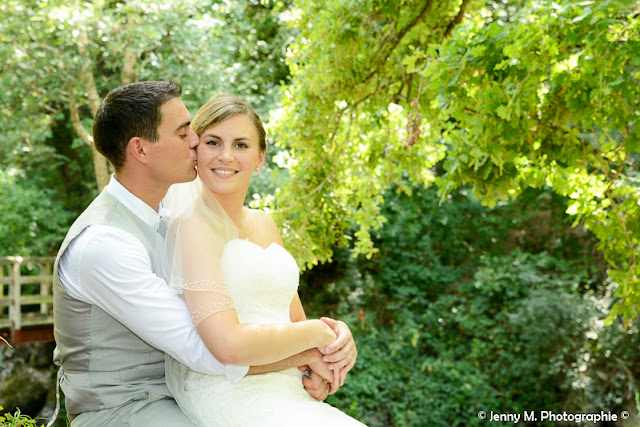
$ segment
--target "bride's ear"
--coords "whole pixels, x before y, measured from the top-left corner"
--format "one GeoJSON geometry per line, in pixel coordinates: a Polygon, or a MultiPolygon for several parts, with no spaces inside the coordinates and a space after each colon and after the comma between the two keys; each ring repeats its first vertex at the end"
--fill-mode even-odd
{"type": "Polygon", "coordinates": [[[258,172],[262,169],[265,159],[266,152],[262,151],[259,156],[258,162],[256,166],[255,171],[258,172]]]}

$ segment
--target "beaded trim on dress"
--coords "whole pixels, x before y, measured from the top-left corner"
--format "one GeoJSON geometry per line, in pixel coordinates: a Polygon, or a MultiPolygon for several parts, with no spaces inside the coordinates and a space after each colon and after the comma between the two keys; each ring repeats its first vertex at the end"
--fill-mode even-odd
{"type": "Polygon", "coordinates": [[[171,281],[170,286],[174,289],[187,290],[193,292],[204,292],[217,294],[217,298],[206,298],[210,303],[203,307],[197,307],[192,304],[190,309],[192,320],[196,327],[201,321],[215,313],[230,309],[235,309],[232,298],[225,283],[221,285],[208,281],[203,280],[190,282],[185,282],[182,280],[174,277],[171,281]]]}

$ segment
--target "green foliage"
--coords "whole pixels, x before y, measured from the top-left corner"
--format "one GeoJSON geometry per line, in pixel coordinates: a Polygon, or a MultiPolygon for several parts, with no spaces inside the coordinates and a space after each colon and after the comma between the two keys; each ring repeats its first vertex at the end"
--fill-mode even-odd
{"type": "MultiPolygon", "coordinates": [[[[91,2],[33,1],[11,0],[0,5],[3,19],[0,25],[0,61],[3,65],[0,80],[4,88],[0,96],[0,170],[18,179],[1,178],[2,207],[8,207],[9,215],[0,220],[0,236],[11,243],[2,247],[7,255],[52,254],[64,235],[61,231],[96,195],[96,162],[92,157],[90,134],[93,113],[102,96],[121,84],[134,80],[171,79],[183,85],[183,99],[192,113],[215,92],[230,92],[252,103],[265,118],[276,101],[279,85],[288,80],[288,70],[284,62],[285,44],[294,32],[283,25],[290,5],[288,1],[277,2],[157,1],[91,2]],[[23,214],[32,203],[35,209],[30,218],[23,214]],[[34,233],[42,238],[42,242],[35,242],[34,233]],[[45,217],[50,224],[41,223],[45,217]],[[25,217],[15,216],[20,211],[25,217]]],[[[267,178],[264,188],[272,188],[267,178]]]]}
{"type": "MultiPolygon", "coordinates": [[[[33,419],[26,415],[21,414],[18,408],[14,414],[6,413],[5,412],[4,416],[0,415],[0,422],[3,427],[24,427],[37,426],[37,419],[33,419]]],[[[1,405],[0,407],[0,412],[4,409],[1,405]]]]}
{"type": "Polygon", "coordinates": [[[5,167],[0,173],[0,206],[4,213],[0,223],[0,233],[5,243],[0,251],[0,256],[16,255],[27,256],[46,256],[55,254],[71,222],[96,194],[90,152],[73,148],[68,144],[72,137],[70,131],[59,121],[53,125],[54,132],[41,144],[32,144],[21,148],[17,147],[9,152],[2,152],[8,156],[0,161],[5,167]]]}
{"type": "Polygon", "coordinates": [[[639,301],[640,265],[637,261],[640,231],[637,160],[638,146],[640,20],[635,2],[624,0],[585,2],[544,0],[509,2],[407,0],[402,2],[327,1],[321,7],[313,2],[299,1],[296,24],[301,33],[290,46],[288,60],[293,75],[282,100],[282,108],[273,116],[279,144],[288,151],[281,164],[289,169],[290,180],[280,186],[275,210],[284,225],[286,243],[306,267],[330,260],[334,246],[354,244],[356,253],[371,256],[378,250],[371,238],[386,220],[381,211],[383,191],[392,184],[401,186],[437,183],[443,197],[469,185],[476,196],[489,206],[518,197],[527,187],[548,188],[571,201],[566,210],[576,223],[584,225],[599,239],[599,249],[611,266],[610,275],[617,285],[618,304],[614,306],[610,317],[634,318],[639,301]],[[444,174],[434,173],[434,165],[444,158],[444,174]]]}
{"type": "Polygon", "coordinates": [[[281,30],[280,16],[288,3],[258,5],[239,2],[191,1],[176,0],[160,2],[134,0],[123,2],[86,2],[73,5],[57,1],[39,2],[35,8],[13,0],[1,5],[4,17],[2,25],[2,48],[0,56],[3,60],[2,84],[6,89],[2,94],[2,144],[37,144],[51,134],[51,127],[61,114],[69,111],[71,101],[77,103],[83,124],[90,130],[94,95],[101,96],[128,80],[172,79],[183,85],[185,101],[190,109],[196,109],[217,91],[230,91],[253,102],[264,114],[272,104],[276,86],[288,78],[281,49],[289,34],[281,30]]]}
{"type": "Polygon", "coordinates": [[[345,250],[337,250],[334,263],[306,273],[300,296],[311,313],[333,313],[349,323],[359,348],[358,364],[349,375],[347,384],[329,401],[372,426],[485,425],[476,415],[481,410],[508,413],[547,409],[581,412],[620,411],[633,399],[639,356],[637,327],[624,329],[619,321],[606,327],[602,320],[611,305],[611,284],[604,274],[605,262],[589,249],[594,237],[576,234],[566,216],[561,230],[555,220],[567,208],[563,199],[548,191],[527,191],[520,204],[507,203],[489,210],[463,190],[451,195],[441,206],[435,189],[414,188],[411,197],[395,192],[388,194],[382,212],[390,219],[373,238],[380,251],[369,260],[355,259],[345,250]],[[532,251],[510,250],[518,246],[532,251]],[[322,279],[329,281],[321,292],[322,279]]]}
{"type": "Polygon", "coordinates": [[[60,199],[56,198],[53,190],[45,188],[39,188],[34,182],[14,171],[14,175],[0,170],[0,209],[3,214],[0,223],[0,235],[3,239],[3,243],[0,249],[0,256],[11,256],[15,255],[30,256],[46,256],[55,252],[73,217],[64,207],[63,203],[60,199]]]}
{"type": "Polygon", "coordinates": [[[281,185],[283,191],[278,193],[276,214],[283,225],[287,247],[292,249],[300,263],[308,267],[331,258],[334,243],[345,245],[353,240],[358,253],[370,254],[376,253],[370,236],[385,220],[379,213],[383,200],[381,193],[392,183],[404,180],[406,175],[411,183],[422,184],[434,181],[430,168],[445,155],[443,149],[434,145],[408,143],[409,116],[404,101],[418,86],[417,78],[408,84],[398,76],[407,77],[403,60],[404,52],[413,48],[413,43],[430,43],[441,38],[446,28],[458,11],[458,2],[405,1],[399,6],[397,2],[327,1],[320,5],[310,1],[297,2],[296,19],[291,23],[301,31],[295,42],[289,46],[287,59],[293,77],[282,98],[282,108],[273,114],[277,143],[288,150],[279,165],[290,170],[291,179],[281,185]],[[351,235],[346,232],[353,220],[359,225],[351,235]]]}
{"type": "Polygon", "coordinates": [[[470,275],[478,256],[484,253],[499,253],[502,246],[494,243],[506,239],[510,224],[504,220],[510,215],[505,211],[501,215],[491,214],[464,191],[449,195],[441,204],[433,189],[414,188],[409,195],[391,189],[385,196],[386,202],[381,212],[384,217],[391,219],[373,238],[379,251],[372,259],[371,265],[361,260],[361,269],[379,278],[385,297],[390,296],[395,300],[406,301],[410,297],[411,303],[422,306],[470,275]]]}
{"type": "Polygon", "coordinates": [[[638,217],[640,213],[635,163],[637,155],[637,127],[640,69],[636,53],[640,47],[640,22],[630,1],[607,1],[591,3],[567,2],[527,2],[508,24],[479,16],[454,34],[443,46],[438,60],[426,65],[424,71],[436,93],[430,120],[447,123],[443,136],[449,150],[445,164],[446,173],[440,184],[445,193],[458,186],[471,183],[476,193],[489,205],[500,199],[514,198],[527,186],[539,187],[546,184],[559,194],[570,199],[566,212],[593,232],[600,241],[599,248],[612,267],[610,275],[619,285],[617,294],[622,300],[612,311],[612,318],[621,313],[627,319],[635,316],[639,270],[636,259],[640,233],[638,217]]]}
{"type": "Polygon", "coordinates": [[[227,51],[224,56],[231,64],[227,64],[229,75],[224,77],[221,89],[237,95],[252,104],[262,118],[266,121],[269,111],[277,105],[280,94],[280,86],[289,82],[289,70],[285,62],[286,48],[298,31],[294,28],[287,28],[286,23],[291,9],[291,0],[284,1],[232,2],[224,17],[225,43],[220,43],[227,51]]]}

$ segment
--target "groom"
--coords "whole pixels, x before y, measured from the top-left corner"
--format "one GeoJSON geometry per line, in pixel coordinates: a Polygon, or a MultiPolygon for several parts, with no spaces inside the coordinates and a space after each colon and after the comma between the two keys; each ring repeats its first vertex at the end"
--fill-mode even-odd
{"type": "MultiPolygon", "coordinates": [[[[115,89],[107,95],[95,117],[93,132],[96,147],[113,165],[115,173],[107,187],[74,222],[63,242],[54,265],[54,333],[57,345],[53,358],[60,367],[60,385],[65,394],[67,411],[73,426],[192,426],[170,395],[164,381],[164,356],[165,352],[192,369],[204,373],[235,378],[310,364],[321,359],[342,372],[340,384],[355,361],[357,353],[349,328],[342,322],[328,321],[339,336],[331,350],[340,349],[327,358],[314,348],[274,364],[255,367],[223,365],[210,354],[194,327],[185,303],[171,291],[164,280],[163,247],[164,243],[161,202],[171,184],[195,180],[197,136],[190,128],[190,115],[180,98],[182,88],[169,81],[135,83],[115,89]]],[[[330,390],[335,391],[338,380],[331,386],[316,372],[304,380],[308,392],[317,399],[324,400],[330,390]]]]}

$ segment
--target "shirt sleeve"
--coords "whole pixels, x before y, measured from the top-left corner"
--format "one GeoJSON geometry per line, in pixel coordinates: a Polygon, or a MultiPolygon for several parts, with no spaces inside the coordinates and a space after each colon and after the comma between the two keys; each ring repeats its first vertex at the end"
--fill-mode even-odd
{"type": "Polygon", "coordinates": [[[168,354],[194,371],[212,375],[224,375],[232,382],[237,382],[248,373],[249,366],[223,365],[209,352],[196,330],[184,301],[170,290],[166,282],[153,273],[150,259],[142,243],[126,232],[109,226],[97,225],[87,228],[72,242],[61,260],[59,276],[66,291],[73,297],[97,306],[113,317],[150,345],[168,354]]]}

